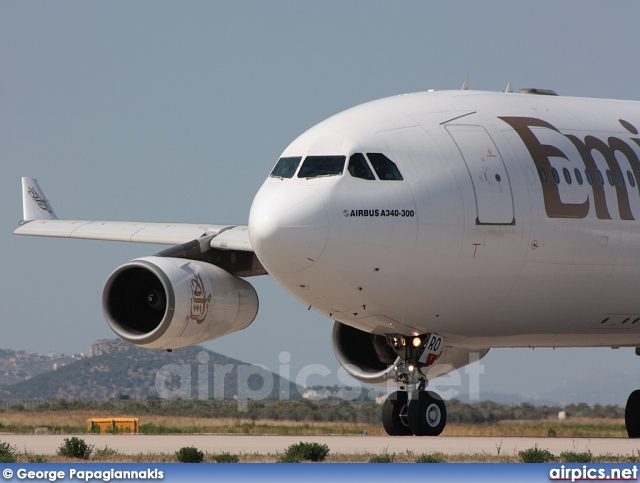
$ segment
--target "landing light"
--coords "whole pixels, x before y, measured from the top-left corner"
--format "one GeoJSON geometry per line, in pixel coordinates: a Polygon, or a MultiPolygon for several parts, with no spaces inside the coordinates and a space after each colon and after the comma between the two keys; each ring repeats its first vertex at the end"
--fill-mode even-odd
{"type": "Polygon", "coordinates": [[[409,365],[408,368],[408,369],[411,373],[412,371],[413,373],[414,367],[413,365],[409,365]]]}
{"type": "Polygon", "coordinates": [[[422,343],[422,341],[420,337],[415,337],[412,342],[414,347],[419,347],[422,343]]]}

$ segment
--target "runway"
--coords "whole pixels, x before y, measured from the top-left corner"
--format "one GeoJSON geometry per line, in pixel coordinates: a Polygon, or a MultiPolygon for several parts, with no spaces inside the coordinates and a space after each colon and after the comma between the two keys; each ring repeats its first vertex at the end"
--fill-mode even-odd
{"type": "MultiPolygon", "coordinates": [[[[605,438],[585,438],[481,437],[432,437],[344,436],[264,436],[242,435],[76,435],[100,450],[107,446],[123,454],[173,453],[182,447],[194,446],[203,451],[211,453],[229,452],[236,454],[269,454],[282,453],[289,445],[301,442],[315,442],[328,445],[332,454],[374,453],[401,453],[409,451],[417,454],[439,452],[447,454],[485,453],[495,455],[514,455],[535,445],[557,455],[564,451],[584,452],[589,451],[595,455],[611,454],[618,455],[639,455],[640,440],[605,438]]],[[[0,433],[0,442],[8,442],[20,450],[42,455],[54,455],[64,439],[72,435],[20,435],[0,433]]]]}

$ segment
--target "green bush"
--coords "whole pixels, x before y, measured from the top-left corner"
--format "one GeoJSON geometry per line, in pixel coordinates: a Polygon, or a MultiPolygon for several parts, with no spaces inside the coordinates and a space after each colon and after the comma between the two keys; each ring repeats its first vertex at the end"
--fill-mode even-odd
{"type": "Polygon", "coordinates": [[[48,460],[44,457],[40,455],[30,455],[28,458],[28,462],[31,463],[48,463],[48,460]]]}
{"type": "Polygon", "coordinates": [[[424,453],[420,455],[419,455],[415,461],[417,463],[442,463],[446,462],[443,459],[431,454],[424,453]]]}
{"type": "Polygon", "coordinates": [[[395,459],[395,455],[394,454],[390,455],[386,453],[384,454],[375,456],[371,458],[370,457],[369,463],[394,463],[395,459]]]}
{"type": "Polygon", "coordinates": [[[290,455],[287,455],[286,453],[282,455],[275,461],[278,463],[299,463],[303,462],[300,459],[290,455]]]}
{"type": "Polygon", "coordinates": [[[539,449],[536,444],[534,447],[520,452],[518,453],[523,463],[543,463],[554,462],[557,458],[551,453],[546,449],[539,449]]]}
{"type": "Polygon", "coordinates": [[[94,454],[95,457],[101,458],[108,457],[112,457],[118,454],[118,451],[114,449],[110,448],[106,445],[105,445],[104,449],[97,449],[94,454]]]}
{"type": "MultiPolygon", "coordinates": [[[[299,442],[301,443],[290,445],[285,451],[284,458],[292,460],[317,462],[324,461],[330,450],[328,446],[324,444],[299,442]]],[[[291,461],[281,461],[284,462],[293,462],[291,461]]]]}
{"type": "Polygon", "coordinates": [[[213,458],[216,463],[239,463],[239,458],[237,455],[226,452],[213,456],[215,457],[213,458]]]}
{"type": "Polygon", "coordinates": [[[180,463],[202,463],[204,456],[203,452],[194,447],[184,447],[176,452],[176,457],[180,463]]]}
{"type": "Polygon", "coordinates": [[[82,439],[75,437],[70,438],[72,439],[65,438],[62,445],[59,447],[58,452],[59,455],[71,458],[80,459],[88,459],[93,451],[93,446],[88,444],[82,439]]]}
{"type": "Polygon", "coordinates": [[[15,447],[11,446],[8,442],[0,442],[0,463],[14,463],[17,461],[16,456],[17,451],[15,447]]]}
{"type": "Polygon", "coordinates": [[[590,451],[586,452],[579,453],[571,451],[565,451],[560,454],[560,460],[565,463],[590,463],[593,461],[593,457],[590,451]]]}

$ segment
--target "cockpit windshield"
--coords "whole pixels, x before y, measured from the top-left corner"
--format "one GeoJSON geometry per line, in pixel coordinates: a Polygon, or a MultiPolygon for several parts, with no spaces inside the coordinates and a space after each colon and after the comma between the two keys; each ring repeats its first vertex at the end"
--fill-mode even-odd
{"type": "Polygon", "coordinates": [[[283,157],[278,160],[276,165],[272,171],[270,175],[271,177],[286,178],[292,178],[295,173],[302,158],[303,157],[283,157]]]}
{"type": "Polygon", "coordinates": [[[367,153],[367,156],[377,174],[379,179],[384,181],[389,180],[403,180],[403,178],[396,165],[396,164],[383,154],[381,153],[367,153]]]}
{"type": "Polygon", "coordinates": [[[351,176],[367,180],[376,180],[362,153],[354,153],[350,158],[348,166],[348,170],[351,176]]]}
{"type": "Polygon", "coordinates": [[[335,176],[343,174],[346,156],[342,155],[325,155],[321,156],[306,156],[297,176],[300,178],[312,178],[326,176],[335,176]]]}
{"type": "MultiPolygon", "coordinates": [[[[297,171],[297,177],[306,179],[342,175],[345,170],[346,156],[342,155],[311,155],[306,157],[298,156],[281,157],[271,172],[270,177],[285,179],[293,178],[297,171]]],[[[361,153],[355,153],[350,156],[347,169],[351,177],[369,180],[376,180],[373,171],[377,174],[377,179],[384,181],[392,180],[397,181],[404,180],[402,175],[394,162],[382,153],[367,153],[366,157],[361,153]]]]}

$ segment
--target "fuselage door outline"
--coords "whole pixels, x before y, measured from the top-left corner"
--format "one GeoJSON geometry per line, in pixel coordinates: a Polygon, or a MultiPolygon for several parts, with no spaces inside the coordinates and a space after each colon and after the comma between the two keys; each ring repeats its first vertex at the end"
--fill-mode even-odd
{"type": "Polygon", "coordinates": [[[446,128],[457,147],[463,159],[472,182],[476,204],[477,215],[475,220],[477,225],[515,225],[513,196],[508,173],[502,157],[488,132],[482,126],[474,125],[450,125],[446,128]]]}

